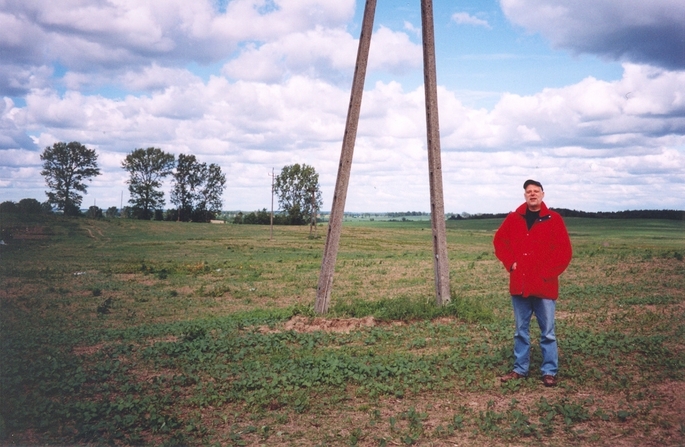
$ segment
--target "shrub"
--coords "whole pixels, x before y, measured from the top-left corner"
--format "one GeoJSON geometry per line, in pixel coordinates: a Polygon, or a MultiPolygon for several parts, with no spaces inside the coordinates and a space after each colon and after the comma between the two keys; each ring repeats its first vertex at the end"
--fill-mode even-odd
{"type": "Polygon", "coordinates": [[[101,209],[99,207],[95,206],[91,206],[86,213],[86,217],[93,219],[99,219],[103,218],[103,213],[101,209]]]}
{"type": "Polygon", "coordinates": [[[7,201],[0,203],[0,212],[5,213],[16,213],[18,210],[17,204],[12,201],[7,201]]]}
{"type": "Polygon", "coordinates": [[[20,200],[17,206],[20,213],[25,214],[41,214],[43,210],[43,206],[38,200],[31,198],[27,198],[20,200]]]}

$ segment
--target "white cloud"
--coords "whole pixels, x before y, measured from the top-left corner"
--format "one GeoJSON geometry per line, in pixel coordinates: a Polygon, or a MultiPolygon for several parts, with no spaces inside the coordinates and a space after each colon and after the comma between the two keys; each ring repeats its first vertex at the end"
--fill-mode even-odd
{"type": "MultiPolygon", "coordinates": [[[[252,210],[270,206],[270,169],[294,163],[309,163],[320,173],[325,208],[330,206],[337,172],[358,38],[347,28],[355,6],[354,1],[286,0],[271,2],[232,0],[222,14],[208,1],[194,3],[180,0],[100,3],[86,0],[58,2],[65,11],[55,11],[55,4],[35,1],[8,1],[0,22],[17,31],[21,39],[0,29],[0,54],[7,63],[0,67],[0,93],[21,98],[0,100],[0,190],[4,200],[33,196],[44,201],[44,183],[40,174],[39,151],[57,141],[77,141],[97,150],[104,175],[94,180],[84,203],[118,207],[126,176],[119,163],[130,150],[154,146],[175,154],[193,153],[203,162],[218,163],[227,174],[226,209],[252,210]],[[201,76],[190,71],[189,61],[196,67],[211,60],[224,69],[201,76]],[[24,39],[27,28],[36,39],[24,39]],[[110,13],[113,21],[102,21],[110,13]]],[[[543,182],[551,205],[590,211],[635,208],[685,208],[685,72],[652,65],[625,63],[623,78],[608,82],[591,76],[562,88],[547,88],[530,95],[503,93],[492,109],[474,108],[465,103],[474,92],[455,91],[441,86],[438,91],[446,211],[503,212],[522,202],[522,179],[533,177],[543,182]]],[[[407,88],[400,81],[381,81],[366,85],[346,209],[360,211],[429,209],[423,86],[407,88]]],[[[558,24],[579,15],[576,5],[564,1],[555,7],[530,0],[501,0],[510,17],[560,44],[569,35],[584,37],[583,46],[602,37],[587,30],[584,23],[558,24]],[[556,31],[536,23],[544,18],[564,28],[556,31]]],[[[368,71],[403,75],[421,68],[421,45],[414,43],[416,29],[406,23],[401,32],[378,23],[372,42],[368,71]]],[[[623,19],[628,30],[640,20],[600,0],[601,15],[623,19]]],[[[467,14],[452,19],[481,27],[489,23],[467,14]]],[[[655,16],[650,6],[636,8],[648,18],[655,16]]]]}
{"type": "Polygon", "coordinates": [[[408,21],[404,21],[404,29],[415,36],[415,37],[420,38],[422,37],[422,31],[420,27],[415,27],[412,23],[408,21]]]}
{"type": "Polygon", "coordinates": [[[466,25],[481,26],[490,29],[492,28],[487,21],[471,15],[465,12],[459,12],[453,14],[451,18],[454,22],[460,25],[466,25]]]}
{"type": "Polygon", "coordinates": [[[180,65],[192,61],[203,63],[218,61],[231,56],[241,42],[257,42],[268,43],[294,33],[303,33],[321,26],[334,28],[342,26],[354,14],[355,0],[281,0],[275,2],[276,8],[260,8],[261,3],[253,0],[234,0],[229,2],[225,13],[219,13],[210,0],[188,2],[184,0],[99,2],[95,0],[66,0],[58,2],[35,1],[6,1],[0,16],[0,52],[4,67],[12,67],[11,72],[0,78],[0,94],[16,94],[29,88],[30,83],[25,71],[33,71],[37,67],[59,63],[71,71],[69,88],[79,79],[97,72],[97,77],[116,79],[121,73],[150,65],[151,59],[161,66],[180,65]],[[8,82],[5,77],[17,80],[8,82]]]}
{"type": "MultiPolygon", "coordinates": [[[[665,71],[643,66],[626,65],[623,79],[611,82],[588,78],[579,83],[526,96],[506,94],[492,110],[468,108],[452,92],[440,87],[439,92],[446,208],[451,211],[499,212],[520,199],[520,178],[537,177],[554,192],[555,206],[589,210],[601,208],[597,199],[574,185],[590,175],[593,184],[607,186],[614,208],[627,208],[637,196],[650,203],[651,197],[627,187],[631,184],[669,184],[678,191],[685,182],[685,142],[682,98],[685,93],[685,73],[665,71]],[[513,197],[501,193],[502,185],[512,185],[513,197]],[[469,185],[479,185],[475,196],[469,185]],[[630,189],[632,196],[621,195],[630,189]]],[[[6,100],[3,115],[4,127],[36,129],[39,148],[57,141],[78,141],[96,149],[107,162],[106,180],[117,183],[124,177],[116,161],[135,148],[154,146],[175,153],[193,153],[203,161],[219,163],[242,193],[225,197],[227,208],[253,209],[268,205],[261,196],[268,192],[249,193],[249,184],[268,180],[270,169],[297,162],[315,166],[321,175],[325,206],[329,206],[337,169],[349,94],[347,88],[304,76],[293,76],[282,84],[236,81],[214,76],[207,82],[182,82],[146,96],[112,99],[69,92],[62,96],[46,90],[27,95],[27,107],[18,108],[6,100]]],[[[406,92],[398,82],[378,83],[365,91],[347,209],[368,210],[426,209],[428,202],[423,87],[406,92]]],[[[100,178],[88,194],[109,194],[109,199],[98,199],[98,203],[119,202],[118,191],[108,190],[100,178]]],[[[676,205],[683,200],[663,197],[659,203],[676,205]]],[[[42,178],[36,177],[34,189],[42,187],[42,178]]],[[[19,153],[6,152],[12,159],[19,153]]]]}
{"type": "Polygon", "coordinates": [[[601,149],[612,148],[616,152],[635,147],[647,152],[654,147],[659,147],[667,141],[676,142],[682,140],[685,127],[683,98],[685,94],[685,72],[672,72],[644,66],[626,65],[624,76],[621,80],[610,82],[587,78],[579,83],[564,88],[544,90],[538,94],[527,96],[505,94],[491,112],[461,109],[454,105],[455,100],[445,91],[445,99],[441,98],[442,118],[446,124],[442,125],[444,142],[443,146],[449,149],[478,148],[485,150],[499,150],[505,147],[524,148],[533,143],[533,147],[567,147],[572,141],[581,142],[587,149],[601,149]],[[468,125],[456,125],[465,121],[468,125]]]}
{"type": "Polygon", "coordinates": [[[393,73],[402,73],[412,69],[420,68],[422,63],[422,47],[410,41],[406,33],[392,31],[388,27],[381,26],[372,37],[369,58],[369,70],[381,70],[393,73]]]}
{"type": "MultiPolygon", "coordinates": [[[[306,75],[312,78],[321,78],[337,81],[341,81],[341,74],[346,74],[344,80],[348,82],[354,67],[358,45],[358,41],[342,28],[329,29],[321,27],[302,33],[290,34],[277,41],[261,45],[249,44],[239,56],[226,64],[222,71],[225,75],[235,79],[266,82],[278,82],[291,75],[306,75]]],[[[399,73],[420,67],[422,55],[421,47],[411,42],[405,33],[393,31],[382,25],[373,35],[369,56],[368,69],[399,73]]]]}
{"type": "Polygon", "coordinates": [[[670,69],[685,69],[685,41],[682,36],[685,25],[685,3],[680,0],[662,0],[654,1],[632,0],[564,0],[553,2],[542,0],[500,0],[501,8],[510,20],[532,32],[537,32],[559,47],[567,48],[579,53],[590,53],[613,59],[656,65],[670,69]]]}
{"type": "MultiPolygon", "coordinates": [[[[13,149],[21,147],[33,148],[33,143],[23,131],[21,127],[23,123],[21,117],[20,109],[16,108],[14,102],[8,98],[4,98],[0,103],[0,150],[5,149],[13,149]]],[[[8,157],[7,163],[12,164],[12,157],[8,157]]]]}
{"type": "Polygon", "coordinates": [[[239,56],[226,64],[223,69],[223,73],[232,78],[250,81],[276,82],[281,81],[286,75],[301,74],[308,74],[312,77],[335,77],[340,70],[347,72],[352,68],[357,46],[356,41],[346,32],[342,28],[328,29],[320,27],[301,33],[290,34],[277,41],[258,46],[250,43],[239,56]]]}
{"type": "Polygon", "coordinates": [[[199,82],[199,78],[185,69],[169,68],[154,64],[144,67],[138,72],[129,71],[120,76],[120,84],[128,90],[139,91],[147,91],[162,90],[169,86],[187,85],[199,82]]]}

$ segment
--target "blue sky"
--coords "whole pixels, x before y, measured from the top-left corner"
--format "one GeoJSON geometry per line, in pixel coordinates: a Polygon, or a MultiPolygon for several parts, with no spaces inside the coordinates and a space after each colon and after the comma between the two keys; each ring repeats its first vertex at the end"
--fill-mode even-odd
{"type": "MultiPolygon", "coordinates": [[[[92,181],[82,205],[118,206],[129,197],[121,162],[134,148],[157,147],[174,154],[194,153],[200,161],[219,164],[227,175],[224,209],[249,211],[270,207],[270,171],[294,163],[307,163],[319,171],[325,210],[331,206],[364,2],[351,0],[197,0],[152,0],[117,4],[86,0],[59,0],[48,3],[7,0],[0,9],[0,201],[31,197],[46,200],[39,155],[56,141],[78,141],[97,152],[103,174],[92,181]]],[[[548,205],[590,211],[636,209],[685,209],[685,3],[679,0],[560,0],[552,4],[540,0],[462,1],[434,0],[444,194],[446,212],[506,212],[522,202],[522,182],[533,177],[544,183],[548,205]]],[[[429,206],[420,28],[420,1],[378,1],[359,130],[346,209],[350,211],[427,211],[429,206]]]]}
{"type": "MultiPolygon", "coordinates": [[[[497,1],[467,1],[457,2],[439,1],[434,3],[437,62],[440,84],[456,91],[490,93],[489,97],[482,101],[483,106],[492,107],[503,91],[531,95],[546,87],[561,87],[578,82],[588,76],[606,80],[620,79],[623,71],[620,62],[613,60],[601,60],[594,55],[576,54],[564,49],[554,50],[546,40],[537,33],[529,33],[506,19],[497,1]]],[[[393,29],[404,29],[407,22],[419,32],[421,27],[420,2],[380,2],[377,7],[377,21],[393,29]]],[[[419,70],[406,80],[408,85],[417,86],[422,85],[422,74],[419,70]]],[[[360,4],[356,20],[360,22],[363,9],[360,4]]],[[[415,35],[413,41],[420,45],[420,35],[415,35]]]]}

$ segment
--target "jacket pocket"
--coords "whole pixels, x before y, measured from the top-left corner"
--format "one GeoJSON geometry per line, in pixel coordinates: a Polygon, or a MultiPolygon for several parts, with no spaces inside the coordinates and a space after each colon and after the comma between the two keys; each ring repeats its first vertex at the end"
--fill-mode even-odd
{"type": "Polygon", "coordinates": [[[523,287],[524,281],[524,274],[522,273],[522,269],[518,268],[510,272],[510,295],[521,295],[524,291],[523,287]]]}

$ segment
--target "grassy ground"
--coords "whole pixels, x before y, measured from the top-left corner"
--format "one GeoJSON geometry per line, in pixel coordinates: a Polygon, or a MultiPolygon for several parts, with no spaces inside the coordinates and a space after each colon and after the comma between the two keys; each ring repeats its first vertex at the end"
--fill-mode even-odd
{"type": "MultiPolygon", "coordinates": [[[[506,274],[493,255],[492,236],[499,220],[448,221],[452,304],[435,308],[430,222],[357,222],[344,227],[334,285],[331,313],[322,319],[312,315],[326,227],[311,238],[307,227],[277,227],[271,240],[269,227],[51,218],[29,219],[4,215],[0,219],[6,245],[0,245],[0,445],[320,445],[518,445],[685,446],[685,223],[675,221],[566,219],[574,247],[574,260],[563,277],[556,324],[561,354],[560,387],[545,389],[534,372],[528,380],[501,385],[496,378],[511,369],[512,321],[506,274]]],[[[540,366],[539,348],[534,344],[532,367],[540,366]]]]}

